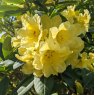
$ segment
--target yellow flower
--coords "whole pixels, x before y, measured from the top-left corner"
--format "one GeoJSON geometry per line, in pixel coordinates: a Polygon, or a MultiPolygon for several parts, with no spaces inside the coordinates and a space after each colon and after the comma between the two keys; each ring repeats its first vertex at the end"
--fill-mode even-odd
{"type": "Polygon", "coordinates": [[[65,26],[66,22],[65,25],[63,22],[59,27],[59,29],[56,27],[51,28],[50,30],[52,34],[52,37],[57,40],[57,43],[62,47],[63,46],[67,46],[73,51],[79,51],[78,54],[84,47],[84,43],[81,38],[76,36],[76,35],[71,32],[73,31],[71,31],[67,28],[66,27],[70,27],[68,25],[65,27],[65,26]],[[77,45],[76,46],[76,44],[77,44],[77,45]]]}
{"type": "Polygon", "coordinates": [[[65,71],[66,67],[64,60],[65,62],[66,58],[69,54],[65,54],[65,50],[66,52],[65,48],[62,52],[61,54],[59,51],[48,50],[45,52],[43,54],[41,58],[41,63],[43,64],[43,68],[42,71],[44,74],[44,76],[49,77],[51,74],[56,75],[59,73],[63,73],[61,72],[65,71]],[[62,53],[63,53],[63,54],[62,55],[62,53]]]}
{"type": "Polygon", "coordinates": [[[80,13],[77,17],[78,22],[85,24],[88,24],[90,19],[91,18],[88,10],[86,10],[88,9],[84,10],[84,14],[80,13]]]}
{"type": "MultiPolygon", "coordinates": [[[[73,32],[68,29],[71,27],[70,22],[68,25],[68,22],[64,22],[66,23],[62,23],[59,27],[60,28],[54,27],[50,29],[50,30],[52,34],[53,39],[55,39],[56,43],[59,44],[59,45],[62,49],[64,46],[69,48],[72,52],[73,53],[69,56],[68,57],[66,61],[66,65],[67,65],[71,64],[73,67],[74,68],[78,62],[78,54],[83,50],[84,46],[84,41],[81,41],[83,40],[79,37],[78,37],[73,33],[71,33],[73,32]]],[[[51,46],[55,47],[53,45],[53,44],[51,46]]],[[[50,46],[50,43],[49,44],[50,46]]]]}
{"type": "Polygon", "coordinates": [[[58,27],[61,23],[62,21],[60,16],[58,15],[51,18],[47,15],[43,15],[41,16],[42,28],[44,29],[48,29],[49,31],[49,28],[54,27],[58,27]]]}
{"type": "Polygon", "coordinates": [[[42,46],[39,52],[39,54],[36,54],[34,59],[33,64],[34,68],[38,70],[42,70],[43,73],[45,77],[49,77],[51,74],[56,75],[59,73],[62,73],[66,68],[65,61],[72,52],[68,49],[70,48],[63,46],[65,47],[61,48],[60,47],[56,41],[52,38],[51,32],[49,32],[50,34],[49,33],[49,38],[47,40],[42,46]]]}
{"type": "Polygon", "coordinates": [[[68,41],[69,43],[71,38],[72,40],[72,34],[69,33],[71,32],[64,30],[60,30],[62,31],[59,31],[56,37],[57,40],[59,44],[65,46],[63,45],[69,44],[68,41]]]}
{"type": "Polygon", "coordinates": [[[18,31],[17,34],[18,35],[22,37],[32,37],[30,38],[34,41],[37,41],[38,37],[40,33],[40,28],[42,27],[38,26],[41,24],[38,24],[38,21],[37,23],[35,19],[30,19],[32,18],[25,16],[24,18],[22,15],[22,18],[23,28],[18,31]]]}
{"type": "Polygon", "coordinates": [[[78,17],[77,15],[77,19],[80,24],[84,26],[86,33],[88,30],[88,29],[90,18],[91,18],[88,10],[84,10],[84,14],[80,13],[78,17]]]}
{"type": "Polygon", "coordinates": [[[16,58],[24,62],[27,62],[33,59],[32,54],[28,54],[20,55],[16,54],[16,56],[15,54],[16,58]]]}
{"type": "Polygon", "coordinates": [[[22,47],[20,47],[19,49],[18,47],[18,52],[20,55],[24,55],[26,52],[27,51],[26,48],[22,47]]]}
{"type": "MultiPolygon", "coordinates": [[[[92,64],[93,64],[90,58],[89,59],[86,52],[83,52],[82,54],[82,58],[80,59],[78,64],[75,66],[78,68],[85,68],[92,71],[94,70],[94,68],[92,64]]],[[[93,58],[92,60],[94,60],[93,58]]]]}
{"type": "Polygon", "coordinates": [[[33,73],[33,75],[38,76],[36,77],[41,77],[43,74],[41,70],[37,70],[35,69],[33,73]]]}
{"type": "Polygon", "coordinates": [[[69,21],[63,22],[62,21],[59,15],[55,16],[51,18],[50,17],[46,15],[42,15],[41,17],[36,14],[37,15],[31,16],[27,15],[23,15],[21,18],[23,26],[23,27],[16,32],[16,36],[12,38],[12,46],[18,48],[18,54],[15,55],[17,59],[21,60],[21,61],[25,62],[25,63],[22,68],[23,73],[28,74],[33,74],[38,77],[41,77],[43,74],[45,77],[49,77],[51,75],[58,75],[58,73],[61,73],[65,71],[67,66],[70,65],[74,68],[86,68],[90,70],[93,70],[93,65],[92,67],[93,61],[93,54],[90,53],[88,58],[86,53],[84,53],[82,54],[82,58],[79,59],[79,55],[83,49],[84,47],[84,41],[78,36],[83,33],[84,34],[87,32],[89,20],[90,20],[90,16],[88,11],[86,10],[85,9],[84,14],[82,14],[77,11],[75,11],[75,6],[69,6],[63,13],[63,14],[67,19],[69,21]]]}
{"type": "Polygon", "coordinates": [[[67,66],[70,65],[73,67],[71,68],[76,68],[76,66],[79,62],[78,57],[78,53],[72,53],[68,58],[66,61],[66,64],[67,66]]]}
{"type": "Polygon", "coordinates": [[[94,64],[94,53],[89,53],[90,62],[91,62],[93,66],[94,64]]]}
{"type": "Polygon", "coordinates": [[[68,44],[70,48],[73,52],[73,53],[77,53],[78,54],[83,50],[84,46],[84,41],[79,37],[75,37],[68,43],[70,44],[68,44]]]}
{"type": "Polygon", "coordinates": [[[57,51],[49,50],[45,51],[43,51],[42,54],[40,54],[38,59],[34,59],[33,65],[36,70],[42,70],[42,74],[43,73],[45,77],[49,77],[51,74],[56,75],[59,73],[62,73],[66,68],[66,64],[65,66],[64,60],[65,60],[67,55],[64,54],[64,55],[57,51]]]}
{"type": "Polygon", "coordinates": [[[83,50],[84,46],[84,42],[80,39],[82,38],[76,37],[72,39],[70,43],[69,41],[69,45],[68,43],[70,50],[74,51],[73,52],[68,58],[66,63],[69,64],[71,64],[74,69],[79,61],[78,59],[79,53],[83,50]]]}
{"type": "Polygon", "coordinates": [[[19,47],[20,45],[21,39],[22,38],[18,36],[16,37],[12,37],[11,42],[13,47],[19,47]]]}
{"type": "Polygon", "coordinates": [[[75,8],[75,6],[68,6],[66,10],[65,10],[61,13],[65,18],[66,16],[66,19],[72,23],[74,23],[74,19],[76,15],[75,8]]]}
{"type": "Polygon", "coordinates": [[[25,16],[24,14],[21,18],[23,26],[22,28],[17,31],[16,32],[16,37],[13,37],[12,40],[12,46],[15,47],[19,47],[18,49],[18,53],[20,53],[15,55],[17,59],[21,60],[21,61],[25,62],[25,63],[22,68],[22,71],[26,74],[30,74],[34,72],[34,67],[32,65],[33,58],[34,52],[33,52],[35,48],[35,44],[37,43],[39,35],[40,35],[41,28],[40,21],[40,17],[37,15],[32,16],[32,17],[25,14],[25,16]]]}
{"type": "Polygon", "coordinates": [[[75,6],[68,6],[66,11],[65,9],[62,13],[63,16],[67,18],[68,21],[67,22],[69,21],[68,25],[70,22],[71,26],[68,28],[73,32],[78,33],[79,36],[81,33],[86,33],[88,30],[88,24],[90,20],[90,15],[88,10],[84,10],[84,14],[80,13],[79,11],[75,11],[75,6]],[[76,29],[76,27],[77,27],[77,28],[76,29]]]}
{"type": "Polygon", "coordinates": [[[32,17],[27,16],[29,15],[26,15],[22,16],[22,22],[23,26],[20,30],[16,31],[16,37],[13,37],[12,40],[12,46],[17,47],[19,45],[25,47],[29,47],[34,45],[35,43],[36,42],[37,42],[39,34],[40,34],[41,25],[40,24],[40,17],[37,15],[36,15],[32,17]]]}
{"type": "Polygon", "coordinates": [[[19,56],[17,53],[16,57],[20,60],[24,62],[27,62],[28,59],[28,61],[31,60],[33,55],[32,54],[33,51],[35,47],[34,47],[36,42],[37,42],[39,34],[40,34],[41,25],[40,24],[40,19],[38,15],[32,16],[34,17],[30,17],[27,15],[23,15],[21,19],[22,19],[22,22],[23,26],[20,30],[16,31],[16,37],[13,37],[12,40],[12,46],[14,47],[18,47],[16,46],[20,47],[18,49],[19,56]]]}
{"type": "Polygon", "coordinates": [[[30,61],[28,62],[23,65],[23,66],[21,71],[25,74],[32,74],[34,70],[33,65],[32,67],[32,62],[30,61]]]}

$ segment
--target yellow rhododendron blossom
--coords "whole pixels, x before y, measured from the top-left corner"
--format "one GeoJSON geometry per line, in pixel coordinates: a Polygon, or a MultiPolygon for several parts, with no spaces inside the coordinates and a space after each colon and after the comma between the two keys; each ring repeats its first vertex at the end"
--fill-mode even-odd
{"type": "Polygon", "coordinates": [[[61,23],[62,21],[60,16],[58,15],[51,18],[47,15],[42,15],[41,18],[42,25],[43,29],[48,29],[49,31],[49,28],[56,27],[58,27],[61,23]]]}
{"type": "Polygon", "coordinates": [[[36,15],[32,18],[26,15],[24,15],[23,17],[22,15],[22,20],[23,28],[18,31],[17,34],[18,35],[22,37],[28,37],[32,39],[30,40],[37,41],[38,39],[38,37],[40,33],[40,27],[41,29],[40,23],[40,19],[38,15],[36,15]]]}
{"type": "Polygon", "coordinates": [[[43,74],[41,70],[37,70],[35,69],[33,73],[35,76],[39,77],[43,76],[43,74]]]}
{"type": "Polygon", "coordinates": [[[59,73],[62,73],[66,68],[66,64],[64,62],[69,54],[70,53],[68,53],[66,51],[68,50],[66,49],[64,49],[60,54],[60,51],[47,50],[42,56],[41,59],[42,64],[43,62],[43,69],[42,70],[44,74],[44,76],[49,77],[51,74],[56,75],[59,73]],[[68,54],[65,54],[65,51],[66,53],[67,53],[68,54]]]}
{"type": "Polygon", "coordinates": [[[84,10],[84,14],[80,13],[78,17],[77,18],[78,22],[82,25],[84,26],[86,33],[88,30],[88,29],[90,18],[91,18],[88,10],[84,10]]]}
{"type": "Polygon", "coordinates": [[[92,66],[94,60],[91,56],[89,59],[86,52],[83,52],[82,54],[82,58],[80,59],[78,64],[75,66],[78,68],[85,68],[92,71],[94,70],[93,64],[92,66]]]}
{"type": "Polygon", "coordinates": [[[89,53],[90,62],[91,62],[93,66],[94,64],[94,53],[89,53]]]}
{"type": "Polygon", "coordinates": [[[32,60],[32,55],[30,54],[26,54],[22,56],[18,55],[19,54],[14,55],[16,56],[16,58],[24,62],[29,62],[27,61],[32,60]]]}
{"type": "Polygon", "coordinates": [[[39,55],[35,54],[37,55],[35,56],[33,64],[35,69],[39,70],[43,70],[42,71],[45,77],[49,77],[51,74],[56,75],[59,73],[62,73],[66,68],[66,66],[65,61],[72,52],[72,51],[69,50],[69,48],[64,46],[65,47],[61,48],[60,47],[56,41],[55,42],[53,38],[52,37],[52,36],[50,32],[49,39],[44,43],[46,44],[43,44],[41,48],[39,53],[41,53],[39,55]]]}
{"type": "Polygon", "coordinates": [[[20,46],[21,38],[22,37],[16,36],[18,37],[13,37],[11,41],[12,42],[12,46],[15,47],[19,47],[20,46]]]}
{"type": "Polygon", "coordinates": [[[52,17],[52,18],[47,15],[44,15],[40,16],[36,14],[34,16],[27,14],[21,16],[21,19],[23,27],[17,31],[16,30],[15,37],[12,38],[12,46],[18,49],[18,54],[15,55],[18,60],[20,60],[25,63],[22,67],[22,72],[26,74],[33,74],[38,77],[40,77],[44,75],[45,77],[49,77],[51,75],[58,75],[59,73],[63,73],[66,69],[68,65],[70,65],[74,68],[86,68],[93,71],[93,55],[91,52],[87,58],[87,54],[83,53],[81,55],[81,52],[84,48],[84,42],[79,35],[81,34],[85,34],[87,31],[90,18],[89,12],[86,9],[83,14],[78,11],[75,11],[75,6],[70,6],[62,13],[67,19],[64,23],[59,15],[52,17]],[[79,59],[79,55],[83,56],[79,59]]]}
{"type": "Polygon", "coordinates": [[[91,18],[88,10],[84,10],[84,14],[80,13],[79,16],[77,16],[78,23],[79,22],[84,24],[88,24],[90,19],[91,18]]]}
{"type": "Polygon", "coordinates": [[[68,6],[66,11],[65,9],[62,13],[63,16],[67,18],[67,20],[71,22],[72,23],[74,23],[74,19],[76,15],[75,8],[75,6],[68,6]]]}
{"type": "Polygon", "coordinates": [[[21,71],[26,74],[32,74],[34,70],[33,65],[32,67],[32,62],[31,61],[26,63],[23,65],[23,66],[21,71]]]}
{"type": "MultiPolygon", "coordinates": [[[[71,30],[74,31],[75,33],[77,32],[79,36],[82,32],[83,34],[86,33],[88,31],[88,25],[90,20],[90,15],[88,10],[84,10],[84,13],[80,13],[79,11],[75,11],[75,6],[69,6],[69,7],[67,7],[67,10],[65,10],[62,13],[63,16],[66,17],[66,18],[70,23],[71,24],[71,27],[69,27],[71,31],[71,30]],[[78,27],[76,28],[76,27],[78,27]],[[76,32],[75,31],[76,31],[76,32]]],[[[68,24],[69,24],[69,23],[68,24]]]]}

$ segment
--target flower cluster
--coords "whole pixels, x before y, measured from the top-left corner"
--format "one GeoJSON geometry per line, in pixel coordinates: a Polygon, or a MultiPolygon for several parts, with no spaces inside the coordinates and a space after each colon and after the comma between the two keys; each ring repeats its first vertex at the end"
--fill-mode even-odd
{"type": "Polygon", "coordinates": [[[83,50],[84,46],[84,41],[78,36],[81,34],[85,34],[88,30],[88,28],[90,17],[88,10],[84,10],[84,12],[83,14],[78,11],[75,11],[75,6],[69,6],[67,9],[62,12],[62,15],[68,20],[64,22],[63,23],[61,17],[58,15],[51,18],[49,16],[45,15],[40,16],[36,14],[34,16],[30,16],[26,14],[21,17],[23,27],[17,31],[16,30],[15,37],[12,38],[12,46],[16,48],[18,48],[18,54],[15,55],[17,59],[18,59],[24,62],[25,63],[22,68],[22,71],[26,74],[32,74],[32,73],[40,78],[43,74],[45,77],[49,77],[51,75],[58,75],[58,73],[61,73],[65,71],[67,66],[71,64],[73,68],[82,68],[93,69],[92,65],[93,61],[93,54],[89,54],[92,55],[88,58],[86,53],[81,54],[80,52],[83,50]],[[79,55],[81,55],[81,58],[79,58],[79,55]]]}

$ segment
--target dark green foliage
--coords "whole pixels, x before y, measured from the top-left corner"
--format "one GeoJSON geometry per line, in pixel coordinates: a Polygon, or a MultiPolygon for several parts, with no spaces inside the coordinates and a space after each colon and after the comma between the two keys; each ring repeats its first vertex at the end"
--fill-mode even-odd
{"type": "Polygon", "coordinates": [[[8,91],[9,83],[9,79],[6,77],[4,77],[0,82],[0,95],[6,95],[7,89],[8,91]]]}
{"type": "Polygon", "coordinates": [[[50,95],[54,86],[54,81],[53,77],[45,78],[46,77],[39,78],[35,77],[34,80],[34,87],[38,95],[50,95]]]}

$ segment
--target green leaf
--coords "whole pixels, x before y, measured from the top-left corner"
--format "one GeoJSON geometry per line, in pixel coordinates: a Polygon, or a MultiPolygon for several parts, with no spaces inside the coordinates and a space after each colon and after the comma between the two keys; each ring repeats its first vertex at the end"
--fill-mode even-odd
{"type": "Polygon", "coordinates": [[[2,58],[0,56],[0,61],[2,61],[2,58]]]}
{"type": "Polygon", "coordinates": [[[8,51],[11,51],[12,48],[11,43],[11,37],[7,36],[4,41],[3,46],[2,45],[3,49],[4,49],[8,51]]]}
{"type": "Polygon", "coordinates": [[[31,79],[27,81],[27,83],[29,85],[25,86],[26,84],[25,84],[18,89],[17,91],[18,95],[25,95],[25,93],[29,91],[32,87],[34,83],[33,80],[33,76],[31,79]]]}
{"type": "Polygon", "coordinates": [[[26,12],[26,10],[24,9],[19,9],[17,10],[12,10],[1,12],[0,13],[0,18],[3,18],[5,16],[18,16],[26,12]]]}
{"type": "Polygon", "coordinates": [[[68,66],[66,70],[66,72],[65,70],[61,76],[63,80],[69,87],[73,87],[75,83],[75,81],[78,77],[76,73],[77,72],[73,72],[75,71],[70,67],[72,66],[68,66]]]}
{"type": "Polygon", "coordinates": [[[13,58],[13,52],[11,44],[11,37],[7,36],[9,37],[6,37],[2,46],[2,49],[3,55],[5,59],[9,59],[13,58]]]}
{"type": "Polygon", "coordinates": [[[19,62],[15,62],[13,66],[13,69],[16,69],[24,64],[24,63],[19,62]]]}
{"type": "Polygon", "coordinates": [[[65,0],[61,2],[58,3],[61,4],[65,4],[63,5],[71,4],[75,4],[79,2],[79,0],[65,0]]]}
{"type": "Polygon", "coordinates": [[[2,43],[0,43],[0,57],[3,59],[2,47],[2,43]]]}
{"type": "Polygon", "coordinates": [[[39,78],[35,77],[34,80],[34,87],[38,95],[50,95],[54,85],[54,81],[53,77],[45,78],[46,77],[39,78]]]}
{"type": "Polygon", "coordinates": [[[25,2],[25,0],[3,0],[4,2],[14,4],[21,4],[25,2]]]}
{"type": "Polygon", "coordinates": [[[33,81],[29,83],[26,87],[22,86],[21,87],[20,89],[19,87],[18,94],[19,95],[25,95],[25,93],[29,91],[32,87],[34,82],[33,81]]]}
{"type": "Polygon", "coordinates": [[[41,3],[45,2],[47,0],[36,0],[39,1],[41,3]]]}
{"type": "Polygon", "coordinates": [[[28,90],[30,90],[33,85],[34,76],[32,75],[25,77],[18,85],[16,88],[17,89],[14,89],[11,95],[24,95],[28,90]],[[17,94],[17,93],[18,93],[19,94],[17,94]]]}
{"type": "Polygon", "coordinates": [[[19,9],[19,7],[11,5],[0,5],[0,12],[8,11],[11,10],[15,10],[19,9]]]}
{"type": "Polygon", "coordinates": [[[8,67],[8,66],[13,64],[15,62],[13,61],[8,59],[8,60],[3,61],[1,62],[4,66],[8,67]]]}
{"type": "Polygon", "coordinates": [[[0,12],[0,17],[1,19],[4,15],[4,12],[0,12]]]}
{"type": "Polygon", "coordinates": [[[83,71],[82,69],[82,74],[83,82],[84,86],[89,89],[90,90],[88,91],[93,90],[94,86],[94,72],[90,72],[84,69],[83,71]]]}
{"type": "Polygon", "coordinates": [[[82,95],[83,95],[84,91],[83,87],[80,82],[76,81],[75,82],[77,94],[82,95]]]}
{"type": "Polygon", "coordinates": [[[14,61],[10,60],[4,60],[6,61],[1,61],[0,64],[0,72],[7,72],[11,70],[12,70],[12,66],[14,63],[14,61]]]}
{"type": "Polygon", "coordinates": [[[9,79],[6,77],[5,77],[1,80],[0,85],[0,95],[6,95],[6,92],[8,88],[9,84],[9,79]]]}
{"type": "Polygon", "coordinates": [[[1,66],[0,67],[0,72],[4,72],[5,71],[5,67],[1,66]]]}

